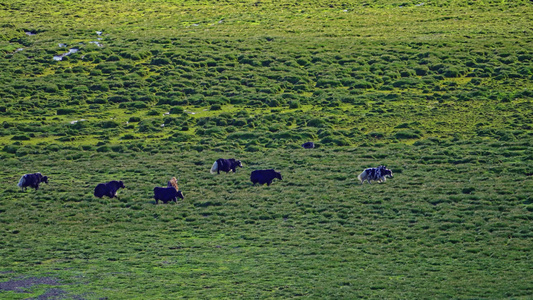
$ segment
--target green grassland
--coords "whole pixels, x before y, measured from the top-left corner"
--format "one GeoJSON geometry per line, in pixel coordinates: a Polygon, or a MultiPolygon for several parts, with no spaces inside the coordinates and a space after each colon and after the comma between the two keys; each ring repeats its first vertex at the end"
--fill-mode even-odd
{"type": "Polygon", "coordinates": [[[53,294],[72,299],[279,298],[348,299],[358,298],[445,299],[454,298],[527,299],[533,296],[533,183],[533,84],[533,7],[531,1],[160,1],[27,1],[5,0],[0,6],[0,299],[46,298],[53,294]],[[152,187],[163,186],[174,175],[186,198],[177,204],[154,205],[152,187]],[[396,175],[383,184],[360,185],[356,176],[365,168],[386,164],[396,175]],[[92,194],[95,184],[114,179],[125,181],[118,199],[97,199],[92,194]],[[16,185],[22,174],[40,171],[51,179],[37,191],[21,192],[16,185]],[[251,170],[273,168],[284,175],[270,186],[252,186],[248,179],[251,170]],[[235,173],[212,175],[208,172],[214,160],[221,157],[242,159],[244,167],[235,173]],[[7,289],[7,283],[30,278],[51,278],[50,283],[7,289]],[[301,143],[315,141],[316,149],[301,149],[301,143]]]}

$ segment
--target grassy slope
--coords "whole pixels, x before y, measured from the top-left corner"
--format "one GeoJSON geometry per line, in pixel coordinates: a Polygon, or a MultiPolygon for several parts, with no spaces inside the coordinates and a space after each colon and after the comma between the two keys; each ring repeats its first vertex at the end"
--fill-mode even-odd
{"type": "MultiPolygon", "coordinates": [[[[22,276],[52,276],[62,280],[58,287],[83,298],[284,298],[304,296],[315,298],[526,298],[533,294],[531,275],[531,193],[531,120],[530,75],[508,76],[530,66],[530,2],[511,4],[487,1],[472,3],[436,1],[420,6],[378,0],[371,6],[325,2],[241,2],[237,4],[198,2],[85,1],[81,3],[43,1],[38,6],[10,0],[0,14],[5,31],[1,49],[26,48],[14,54],[5,54],[1,61],[4,70],[1,123],[5,124],[0,139],[3,146],[0,188],[0,280],[5,281],[22,276]],[[176,115],[187,123],[166,122],[162,114],[177,105],[149,101],[146,108],[124,109],[117,103],[90,104],[91,100],[118,95],[175,97],[158,80],[180,91],[191,86],[197,94],[176,95],[176,101],[189,100],[189,105],[177,104],[199,114],[176,115]],[[100,62],[83,60],[80,56],[58,63],[50,62],[51,56],[62,52],[56,44],[94,41],[96,30],[104,30],[104,49],[84,47],[79,55],[93,53],[100,62]],[[385,76],[421,65],[423,58],[429,59],[429,75],[437,80],[414,86],[392,86],[385,76]],[[176,175],[187,198],[179,204],[153,206],[151,190],[176,175]],[[358,186],[355,178],[363,168],[386,163],[395,173],[395,178],[382,185],[358,186]],[[37,192],[18,193],[15,184],[21,174],[36,170],[50,176],[52,181],[37,192]],[[267,187],[252,187],[247,180],[250,170],[270,167],[282,171],[284,180],[267,187]],[[113,178],[124,180],[128,189],[119,192],[120,199],[95,199],[91,192],[96,183],[113,178]],[[246,166],[235,174],[213,176],[207,172],[215,158],[232,156],[242,159],[246,166]],[[359,89],[347,86],[314,87],[322,79],[356,78],[363,73],[361,80],[372,81],[372,88],[359,89]],[[124,125],[133,116],[168,125],[148,132],[124,125]],[[288,102],[276,107],[252,103],[281,98],[286,93],[304,106],[290,110],[288,102]],[[108,57],[118,55],[121,63],[133,66],[122,73],[90,73],[114,64],[108,57]],[[506,69],[506,76],[470,76],[477,68],[506,69]],[[461,76],[439,77],[438,64],[460,67],[461,76]],[[91,86],[109,82],[109,89],[76,93],[69,84],[91,86]],[[221,98],[248,100],[244,103],[222,103],[222,110],[204,111],[221,98]],[[308,138],[320,141],[321,147],[310,152],[296,147],[308,138]],[[307,90],[294,89],[281,78],[299,76],[307,90]],[[186,143],[162,139],[179,133],[192,136],[186,143]],[[232,117],[223,117],[229,112],[248,122],[247,126],[230,125],[232,117]],[[223,139],[237,132],[255,132],[253,138],[223,139]],[[138,60],[128,59],[121,51],[150,53],[138,60]],[[151,65],[154,58],[170,57],[170,65],[151,65]],[[85,117],[89,125],[71,128],[68,124],[85,117]],[[57,108],[74,108],[78,113],[56,115],[57,108]],[[109,128],[98,124],[111,118],[121,125],[109,128]],[[42,84],[56,81],[58,88],[43,92],[42,84]],[[327,137],[345,141],[348,146],[336,147],[327,137]],[[215,70],[202,62],[211,60],[226,71],[215,70]],[[80,72],[63,71],[77,66],[87,67],[80,72]],[[30,140],[11,140],[16,135],[27,135],[30,140]],[[34,30],[39,34],[25,37],[24,30],[34,30]],[[397,133],[404,131],[415,135],[406,139],[397,133]],[[311,125],[313,119],[323,119],[323,124],[311,125]],[[223,91],[210,98],[208,90],[223,91]],[[129,133],[137,140],[120,139],[129,133]],[[300,65],[299,58],[313,63],[300,65]],[[274,93],[261,92],[274,86],[274,93]]],[[[1,298],[20,299],[44,294],[47,287],[30,288],[30,294],[0,291],[1,298]]]]}
{"type": "MultiPolygon", "coordinates": [[[[530,271],[531,207],[531,181],[523,177],[526,146],[517,146],[505,156],[500,153],[500,144],[483,151],[485,159],[474,153],[479,147],[474,144],[450,145],[441,146],[346,149],[342,151],[273,150],[266,157],[261,153],[242,153],[238,155],[247,164],[235,174],[212,176],[207,171],[211,163],[221,153],[182,153],[177,160],[168,160],[174,154],[100,155],[69,161],[52,154],[49,161],[25,159],[15,164],[46,171],[52,178],[51,184],[36,193],[20,193],[11,185],[5,187],[2,217],[4,227],[1,265],[16,274],[52,274],[74,285],[61,287],[78,294],[86,292],[93,296],[124,297],[235,297],[289,297],[304,295],[320,298],[327,297],[492,297],[525,296],[531,293],[531,282],[526,280],[530,271]],[[177,174],[186,199],[178,205],[153,205],[150,196],[152,187],[177,174]],[[385,163],[398,173],[386,184],[361,187],[357,185],[355,171],[378,161],[385,163]],[[128,188],[120,193],[120,200],[97,200],[91,195],[93,183],[113,177],[124,179],[128,188]],[[269,187],[252,187],[247,180],[250,169],[272,166],[284,173],[284,180],[269,187]],[[441,152],[453,152],[461,162],[450,159],[450,154],[441,152]],[[84,170],[84,176],[72,176],[80,171],[84,170]]],[[[12,278],[14,274],[2,274],[2,278],[12,278]]]]}
{"type": "MultiPolygon", "coordinates": [[[[476,4],[471,6],[410,5],[402,7],[377,3],[373,8],[357,3],[349,5],[325,5],[317,2],[273,4],[269,2],[213,5],[160,3],[137,3],[140,9],[132,11],[125,3],[84,5],[85,9],[69,5],[52,12],[47,5],[30,8],[14,3],[4,12],[5,26],[21,37],[12,39],[10,45],[29,45],[24,50],[5,56],[4,130],[0,139],[3,146],[18,138],[28,139],[27,145],[55,142],[94,145],[96,139],[117,145],[126,134],[145,138],[158,131],[156,138],[167,137],[181,130],[181,121],[165,120],[164,114],[177,104],[191,111],[201,111],[215,104],[236,103],[239,110],[253,112],[273,106],[284,118],[276,128],[269,128],[272,120],[260,118],[254,122],[247,120],[248,126],[262,132],[290,130],[314,117],[326,120],[323,126],[330,129],[327,135],[310,128],[320,138],[341,135],[345,141],[339,144],[360,144],[373,135],[395,140],[397,132],[407,129],[416,131],[410,138],[447,137],[460,134],[470,137],[484,134],[492,128],[487,119],[512,135],[530,134],[531,111],[522,109],[529,104],[531,72],[531,40],[527,33],[529,5],[476,4]],[[291,100],[319,106],[312,114],[294,116],[285,113],[291,100]],[[58,43],[80,48],[80,52],[56,64],[50,57],[66,52],[58,43]],[[103,30],[103,49],[93,45],[97,30],[103,30]],[[139,117],[143,124],[125,124],[133,115],[139,117]],[[85,125],[70,126],[70,121],[88,119],[85,125]],[[339,111],[319,110],[347,103],[339,111]],[[106,128],[101,120],[115,120],[113,128],[106,128]],[[67,105],[72,111],[55,115],[67,105]],[[33,36],[25,36],[24,30],[39,33],[33,36]],[[35,13],[43,17],[29,20],[35,13]],[[104,16],[94,20],[96,12],[104,16]],[[524,127],[528,132],[515,132],[524,127]],[[43,133],[28,134],[32,130],[43,133]],[[26,64],[28,59],[37,64],[26,64]]],[[[229,126],[218,131],[218,136],[207,133],[202,143],[213,145],[213,140],[235,131],[249,131],[248,127],[229,126]]],[[[208,129],[219,122],[197,124],[189,119],[187,133],[194,133],[196,129],[208,129]]],[[[306,138],[296,137],[298,143],[306,138]]]]}

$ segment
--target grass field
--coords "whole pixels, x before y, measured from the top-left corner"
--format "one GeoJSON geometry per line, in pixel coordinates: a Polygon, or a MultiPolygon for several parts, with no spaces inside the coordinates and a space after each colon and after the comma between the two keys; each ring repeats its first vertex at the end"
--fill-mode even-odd
{"type": "Polygon", "coordinates": [[[40,0],[29,6],[26,1],[7,0],[0,4],[0,276],[0,299],[192,299],[279,298],[345,299],[364,298],[409,299],[530,299],[533,295],[532,231],[533,209],[533,90],[533,9],[531,1],[299,1],[65,1],[40,0]],[[154,205],[152,188],[164,185],[174,175],[186,198],[177,203],[154,205]],[[383,184],[361,185],[356,178],[363,169],[385,164],[395,175],[383,184]],[[281,172],[284,179],[269,186],[253,186],[249,180],[251,170],[272,168],[281,172]],[[22,193],[16,184],[22,174],[40,172],[50,177],[49,184],[22,193]],[[216,158],[240,158],[245,166],[234,173],[213,175],[208,172],[216,158]],[[122,179],[126,187],[113,199],[92,196],[97,183],[122,179]],[[301,143],[315,141],[316,149],[301,149],[301,143]]]}

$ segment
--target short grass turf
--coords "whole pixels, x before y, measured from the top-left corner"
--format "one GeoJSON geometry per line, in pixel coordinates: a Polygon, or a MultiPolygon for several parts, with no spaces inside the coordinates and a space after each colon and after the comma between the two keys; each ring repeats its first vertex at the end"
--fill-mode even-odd
{"type": "Polygon", "coordinates": [[[533,91],[532,10],[531,1],[325,1],[93,1],[72,2],[43,0],[29,5],[24,1],[6,0],[0,7],[0,299],[54,298],[92,299],[259,298],[291,298],[338,299],[371,298],[403,299],[498,298],[527,299],[533,297],[532,228],[533,91]],[[174,176],[186,198],[177,204],[154,205],[153,187],[163,186],[174,176]],[[386,165],[395,175],[382,184],[361,185],[356,177],[364,168],[386,165]],[[241,158],[245,167],[232,174],[210,175],[209,170],[216,158],[241,158]],[[251,170],[273,168],[284,175],[270,186],[252,186],[249,177],[251,170]],[[94,186],[108,180],[123,180],[126,186],[114,199],[93,197],[94,186]],[[16,184],[24,173],[41,172],[51,178],[37,190],[20,191],[16,184]],[[315,141],[317,149],[301,149],[301,143],[315,141]],[[78,51],[54,61],[72,48],[78,51]]]}

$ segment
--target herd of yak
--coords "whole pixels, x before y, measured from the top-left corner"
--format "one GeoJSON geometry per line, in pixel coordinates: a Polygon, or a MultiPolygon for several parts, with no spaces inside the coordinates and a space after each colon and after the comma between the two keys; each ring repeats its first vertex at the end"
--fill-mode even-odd
{"type": "MultiPolygon", "coordinates": [[[[167,203],[171,201],[177,202],[177,198],[184,199],[184,194],[178,189],[177,179],[174,177],[168,182],[167,187],[155,187],[153,191],[156,204],[160,201],[167,203]]],[[[365,180],[370,184],[371,180],[379,182],[384,182],[387,176],[393,178],[392,171],[383,166],[365,169],[358,177],[362,185],[365,180]]],[[[253,184],[259,183],[261,185],[265,184],[270,185],[274,179],[282,180],[281,172],[277,172],[273,169],[265,169],[263,170],[255,170],[251,172],[250,179],[253,184]]],[[[116,197],[118,189],[125,188],[124,182],[114,180],[105,183],[101,183],[96,186],[94,192],[94,196],[101,198],[105,196],[112,198],[116,197]]],[[[229,159],[221,159],[215,161],[210,171],[213,174],[218,174],[222,171],[227,173],[231,171],[235,173],[237,167],[243,168],[242,162],[233,158],[229,159]]],[[[24,191],[28,186],[37,190],[41,182],[48,183],[48,177],[44,176],[40,173],[35,173],[31,174],[24,174],[20,179],[18,185],[24,191]]]]}
{"type": "MultiPolygon", "coordinates": [[[[160,200],[164,203],[171,201],[177,202],[177,198],[184,199],[184,194],[178,189],[177,179],[174,177],[168,182],[167,187],[154,187],[154,198],[157,205],[160,200]]],[[[105,183],[101,183],[96,186],[94,192],[94,196],[101,198],[105,196],[112,198],[116,197],[117,191],[121,188],[125,188],[123,181],[118,181],[114,180],[105,183]]],[[[254,185],[257,183],[270,185],[274,179],[282,179],[281,173],[271,169],[265,170],[256,170],[251,173],[250,179],[254,185]]],[[[210,171],[213,174],[217,173],[218,175],[222,171],[227,173],[231,171],[236,172],[237,167],[243,167],[242,162],[233,158],[231,159],[219,159],[215,161],[210,171]]],[[[44,176],[40,173],[35,173],[31,174],[24,174],[20,179],[18,185],[24,191],[28,186],[37,190],[40,183],[48,183],[48,177],[44,176]]]]}

